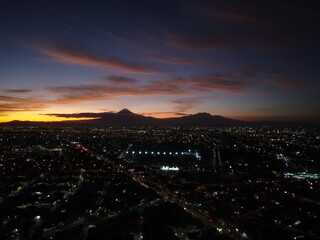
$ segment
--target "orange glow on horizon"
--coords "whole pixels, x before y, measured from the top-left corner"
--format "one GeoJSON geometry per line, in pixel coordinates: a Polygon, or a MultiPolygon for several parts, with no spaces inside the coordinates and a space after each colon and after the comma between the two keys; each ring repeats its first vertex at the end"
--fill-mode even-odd
{"type": "MultiPolygon", "coordinates": [[[[21,121],[28,121],[49,122],[71,121],[90,120],[96,118],[73,118],[57,117],[53,116],[45,115],[45,113],[40,114],[40,113],[25,112],[21,112],[17,114],[17,113],[10,115],[11,114],[0,116],[0,123],[8,122],[16,120],[21,121]]],[[[238,116],[230,115],[226,114],[226,115],[221,114],[221,116],[237,120],[241,120],[249,122],[270,121],[296,121],[315,122],[319,122],[319,119],[314,118],[310,116],[303,116],[305,117],[297,116],[293,116],[288,119],[288,116],[265,116],[245,115],[241,116],[237,115],[238,116]]],[[[151,114],[138,112],[136,114],[142,115],[146,117],[152,117],[161,119],[168,118],[179,118],[185,116],[183,115],[178,115],[173,112],[153,113],[149,113],[151,114]]],[[[196,113],[189,113],[185,115],[195,114],[196,113]]]]}
{"type": "Polygon", "coordinates": [[[45,115],[28,113],[21,113],[17,114],[4,116],[0,116],[0,123],[8,122],[17,120],[20,121],[30,121],[49,122],[54,122],[67,121],[82,120],[86,120],[95,119],[93,118],[71,118],[57,117],[45,115]]]}
{"type": "MultiPolygon", "coordinates": [[[[95,119],[93,118],[68,118],[45,115],[47,113],[37,113],[23,112],[21,112],[17,114],[17,113],[10,115],[9,114],[5,116],[0,116],[0,123],[8,122],[17,120],[18,121],[30,121],[49,122],[72,121],[77,120],[86,120],[95,119]]],[[[163,118],[178,118],[184,116],[182,115],[178,115],[174,113],[158,113],[154,114],[150,113],[151,114],[145,113],[139,113],[139,112],[135,114],[137,114],[142,115],[146,117],[163,118]]]]}
{"type": "Polygon", "coordinates": [[[150,117],[162,119],[167,118],[178,118],[183,116],[184,115],[179,115],[172,113],[162,113],[152,114],[142,113],[138,113],[136,114],[142,115],[146,117],[150,117]]]}

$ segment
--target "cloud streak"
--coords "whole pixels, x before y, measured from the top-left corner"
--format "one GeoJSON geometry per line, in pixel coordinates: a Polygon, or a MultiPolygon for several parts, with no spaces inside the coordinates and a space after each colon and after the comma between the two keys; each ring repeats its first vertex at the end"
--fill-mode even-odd
{"type": "Polygon", "coordinates": [[[169,72],[156,66],[149,64],[144,63],[134,62],[121,58],[107,54],[101,54],[91,50],[87,49],[83,46],[78,45],[74,43],[65,43],[49,47],[37,48],[33,48],[42,53],[51,57],[60,62],[71,64],[93,67],[101,68],[118,72],[126,73],[139,74],[156,74],[169,72]]]}
{"type": "MultiPolygon", "coordinates": [[[[83,85],[71,86],[58,86],[45,89],[52,93],[58,94],[58,98],[51,103],[60,104],[77,103],[83,101],[95,101],[105,99],[111,99],[126,96],[136,96],[140,97],[147,96],[184,96],[202,93],[215,93],[240,94],[245,91],[251,89],[258,84],[270,84],[287,89],[292,89],[303,86],[301,82],[295,79],[285,78],[285,74],[274,72],[244,71],[237,74],[228,76],[226,75],[209,74],[190,77],[172,77],[171,79],[163,81],[152,81],[145,83],[133,78],[122,76],[113,75],[106,77],[104,84],[83,85]]],[[[183,98],[172,103],[179,105],[181,111],[183,105],[192,104],[192,102],[196,102],[196,98],[183,98]]]]}
{"type": "Polygon", "coordinates": [[[155,56],[150,56],[149,59],[160,62],[168,64],[176,65],[189,66],[197,66],[200,64],[196,62],[191,60],[182,58],[174,57],[166,57],[159,55],[155,56]]]}
{"type": "Polygon", "coordinates": [[[182,98],[176,99],[169,101],[174,104],[175,104],[175,107],[174,107],[177,111],[179,113],[187,112],[194,107],[203,101],[204,99],[200,97],[190,97],[188,98],[182,98]]]}
{"type": "Polygon", "coordinates": [[[44,109],[46,105],[45,103],[42,103],[40,99],[28,97],[15,97],[3,95],[0,95],[0,112],[2,116],[11,112],[34,111],[39,111],[44,109]]]}
{"type": "Polygon", "coordinates": [[[168,80],[141,81],[136,78],[129,77],[122,75],[110,75],[104,78],[99,84],[49,87],[41,90],[43,95],[45,92],[50,93],[51,99],[47,99],[43,97],[21,97],[20,93],[29,95],[30,91],[27,89],[1,89],[6,94],[0,95],[0,111],[2,114],[11,112],[28,111],[40,111],[50,106],[59,105],[67,105],[78,104],[82,102],[91,102],[130,96],[138,97],[151,96],[160,96],[177,97],[169,102],[173,104],[173,108],[179,113],[185,112],[201,103],[205,99],[194,96],[194,94],[213,93],[241,94],[245,91],[254,89],[254,86],[261,83],[270,84],[286,89],[295,89],[303,86],[303,82],[293,78],[287,77],[283,72],[265,72],[257,70],[243,69],[236,74],[230,75],[215,74],[199,75],[188,77],[171,76],[168,80]]]}
{"type": "Polygon", "coordinates": [[[165,81],[156,81],[145,83],[137,84],[137,80],[135,79],[119,76],[109,76],[104,84],[83,85],[71,86],[60,86],[47,88],[46,90],[57,95],[57,99],[50,102],[57,104],[69,104],[78,103],[82,101],[93,101],[116,98],[126,96],[136,96],[140,97],[147,96],[182,96],[200,93],[215,92],[222,92],[232,94],[237,94],[242,91],[250,88],[253,84],[253,82],[247,81],[243,77],[238,79],[231,77],[212,75],[206,75],[202,76],[197,76],[190,78],[173,77],[169,80],[165,81]],[[119,84],[113,84],[113,82],[119,82],[119,84]]]}
{"type": "Polygon", "coordinates": [[[138,82],[140,81],[134,78],[123,76],[115,75],[111,75],[109,76],[108,76],[104,78],[105,82],[105,83],[110,84],[108,83],[115,84],[133,84],[138,82]]]}
{"type": "Polygon", "coordinates": [[[43,115],[56,117],[71,118],[99,118],[104,117],[112,112],[105,112],[97,113],[89,112],[85,112],[83,113],[73,113],[69,114],[57,113],[45,114],[43,115]]]}
{"type": "Polygon", "coordinates": [[[21,94],[19,93],[23,94],[26,93],[30,93],[33,91],[29,89],[5,89],[1,91],[4,91],[2,92],[9,93],[14,93],[14,94],[16,93],[21,94]]]}

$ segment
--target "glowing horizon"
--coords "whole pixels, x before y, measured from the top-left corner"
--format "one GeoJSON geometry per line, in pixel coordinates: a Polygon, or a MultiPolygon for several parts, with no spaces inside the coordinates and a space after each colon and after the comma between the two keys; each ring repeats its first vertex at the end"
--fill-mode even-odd
{"type": "Polygon", "coordinates": [[[118,111],[126,107],[134,112],[159,118],[174,117],[201,112],[248,121],[320,121],[320,82],[318,57],[320,37],[315,31],[320,23],[320,18],[310,6],[291,3],[290,11],[284,3],[223,3],[219,4],[211,1],[194,2],[188,1],[172,4],[169,0],[156,4],[149,1],[119,3],[115,1],[97,4],[66,2],[19,3],[7,2],[0,11],[5,21],[1,21],[2,34],[0,38],[2,49],[0,61],[0,123],[14,120],[45,121],[60,121],[69,119],[51,117],[44,114],[118,111]],[[294,15],[292,9],[304,14],[294,15]],[[123,8],[124,3],[131,8],[123,8]]]}
{"type": "MultiPolygon", "coordinates": [[[[48,113],[39,114],[31,113],[22,113],[19,115],[16,114],[12,116],[0,116],[0,123],[4,123],[14,121],[20,121],[43,122],[52,122],[73,121],[90,120],[100,118],[98,117],[67,117],[53,116],[47,115],[48,113]]],[[[251,115],[243,116],[227,115],[219,114],[215,114],[209,113],[209,114],[222,116],[228,118],[236,120],[241,120],[249,122],[274,121],[288,121],[286,116],[249,116],[251,115]]],[[[167,118],[179,118],[188,115],[196,114],[199,112],[190,113],[186,113],[178,115],[175,113],[160,112],[154,113],[136,112],[132,111],[133,113],[141,115],[146,117],[150,117],[162,119],[167,118]]],[[[305,116],[298,118],[291,118],[291,122],[317,122],[318,120],[311,117],[305,116]]],[[[74,114],[74,112],[67,113],[65,112],[59,114],[74,114]]],[[[117,111],[107,111],[113,113],[117,113],[120,109],[117,111]]],[[[101,112],[91,112],[94,113],[105,113],[100,111],[101,112]]],[[[78,115],[81,112],[77,112],[78,115]]]]}

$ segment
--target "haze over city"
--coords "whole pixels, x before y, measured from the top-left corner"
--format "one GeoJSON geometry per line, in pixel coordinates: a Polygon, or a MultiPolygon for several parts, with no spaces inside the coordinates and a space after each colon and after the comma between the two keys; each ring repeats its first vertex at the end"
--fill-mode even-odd
{"type": "Polygon", "coordinates": [[[312,1],[161,1],[123,1],[7,1],[1,4],[0,15],[0,82],[0,123],[15,120],[46,121],[58,121],[68,119],[54,114],[67,114],[87,112],[117,112],[126,107],[135,113],[159,118],[174,117],[202,112],[247,121],[320,121],[319,96],[320,19],[319,14],[319,3],[312,1]]]}

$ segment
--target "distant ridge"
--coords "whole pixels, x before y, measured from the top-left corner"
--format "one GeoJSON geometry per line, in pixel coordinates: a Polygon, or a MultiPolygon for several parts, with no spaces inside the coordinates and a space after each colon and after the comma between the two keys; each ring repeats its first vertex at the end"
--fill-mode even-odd
{"type": "Polygon", "coordinates": [[[37,126],[62,126],[78,126],[101,127],[123,127],[121,126],[134,127],[150,126],[159,127],[213,127],[228,126],[271,126],[280,127],[303,126],[319,126],[319,123],[287,122],[249,122],[227,118],[222,116],[214,115],[205,112],[179,117],[161,119],[152,117],[147,117],[142,115],[136,114],[125,108],[116,113],[109,112],[95,113],[85,113],[63,114],[50,114],[48,115],[69,118],[79,118],[79,120],[65,121],[42,122],[24,121],[13,121],[4,123],[0,123],[0,126],[4,127],[9,126],[30,126],[28,127],[37,126]],[[81,120],[81,118],[95,118],[90,120],[81,120]]]}
{"type": "Polygon", "coordinates": [[[44,126],[48,125],[59,126],[79,126],[83,125],[92,126],[102,126],[100,127],[109,126],[167,126],[182,127],[203,126],[201,127],[210,126],[241,126],[245,124],[245,121],[236,120],[219,116],[214,116],[208,113],[198,113],[196,114],[173,118],[166,118],[162,119],[151,117],[147,117],[142,115],[136,114],[125,108],[120,111],[116,113],[109,112],[97,113],[86,113],[64,114],[49,114],[52,116],[56,116],[70,118],[79,118],[79,120],[70,121],[50,122],[43,122],[21,121],[13,121],[5,123],[0,123],[0,126],[44,126]],[[80,120],[86,117],[93,117],[96,119],[88,120],[80,120]]]}

